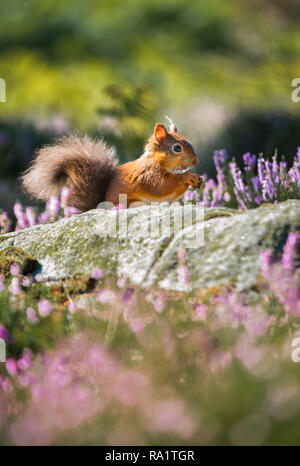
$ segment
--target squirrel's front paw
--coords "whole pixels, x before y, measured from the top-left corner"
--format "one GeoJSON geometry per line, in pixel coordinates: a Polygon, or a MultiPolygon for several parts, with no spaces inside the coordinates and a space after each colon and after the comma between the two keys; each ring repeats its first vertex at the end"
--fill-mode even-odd
{"type": "Polygon", "coordinates": [[[200,188],[200,187],[203,183],[203,178],[199,175],[191,173],[190,174],[189,172],[187,181],[189,186],[193,186],[195,188],[200,188]]]}

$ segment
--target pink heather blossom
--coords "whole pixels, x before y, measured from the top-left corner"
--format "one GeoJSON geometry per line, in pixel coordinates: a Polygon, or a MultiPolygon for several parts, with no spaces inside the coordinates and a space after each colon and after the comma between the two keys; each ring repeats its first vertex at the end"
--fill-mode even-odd
{"type": "Polygon", "coordinates": [[[11,283],[9,287],[9,291],[14,295],[19,295],[21,292],[21,290],[18,278],[16,277],[14,277],[11,282],[11,283]]]}
{"type": "Polygon", "coordinates": [[[39,314],[43,317],[44,317],[48,316],[51,312],[52,308],[49,302],[50,301],[48,301],[44,299],[40,299],[38,303],[38,308],[39,314]]]}
{"type": "Polygon", "coordinates": [[[22,357],[17,361],[17,365],[20,370],[25,371],[31,367],[32,365],[32,361],[33,355],[31,350],[26,348],[23,352],[22,357]]]}
{"type": "Polygon", "coordinates": [[[178,281],[183,284],[186,285],[188,285],[190,282],[190,277],[188,269],[184,266],[182,265],[177,268],[178,281]]]}
{"type": "Polygon", "coordinates": [[[28,307],[26,311],[27,318],[29,322],[34,324],[38,322],[38,317],[37,319],[36,313],[34,309],[30,307],[28,307]]]}
{"type": "Polygon", "coordinates": [[[16,276],[20,274],[21,272],[20,268],[18,264],[14,263],[15,264],[12,264],[10,268],[10,272],[11,274],[16,276]]]}
{"type": "Polygon", "coordinates": [[[114,210],[118,211],[126,209],[126,205],[122,203],[119,204],[113,207],[113,211],[114,210]]]}
{"type": "Polygon", "coordinates": [[[68,304],[68,308],[69,310],[72,314],[76,312],[77,310],[77,304],[71,299],[70,299],[68,304]]]}
{"type": "Polygon", "coordinates": [[[92,277],[96,280],[98,280],[103,277],[103,273],[101,269],[99,268],[95,268],[92,272],[92,277]]]}
{"type": "Polygon", "coordinates": [[[8,378],[6,377],[2,379],[1,385],[2,387],[5,392],[12,392],[13,388],[12,384],[8,378]]]}
{"type": "Polygon", "coordinates": [[[18,371],[18,367],[17,362],[15,359],[11,358],[7,358],[6,363],[6,368],[9,374],[14,375],[16,375],[18,371]]]}
{"type": "Polygon", "coordinates": [[[210,361],[210,368],[213,373],[226,369],[232,361],[232,357],[230,353],[228,352],[215,351],[212,355],[210,361]]]}
{"type": "Polygon", "coordinates": [[[0,273],[0,292],[3,291],[4,291],[5,287],[5,283],[4,278],[0,273]]]}
{"type": "Polygon", "coordinates": [[[135,333],[137,333],[141,331],[145,328],[146,324],[144,320],[142,319],[140,319],[136,318],[138,319],[133,319],[130,323],[130,325],[132,329],[135,333]]]}
{"type": "Polygon", "coordinates": [[[81,212],[81,211],[74,207],[65,207],[64,210],[64,216],[66,217],[70,217],[74,215],[82,213],[81,212]]]}
{"type": "Polygon", "coordinates": [[[121,277],[117,279],[117,285],[119,288],[123,288],[125,286],[126,282],[126,280],[122,277],[121,277]]]}
{"type": "Polygon", "coordinates": [[[67,206],[69,197],[70,197],[71,193],[71,188],[66,186],[62,188],[61,194],[60,198],[61,204],[63,207],[67,206]]]}
{"type": "Polygon", "coordinates": [[[284,247],[282,258],[282,264],[285,269],[292,270],[294,267],[293,263],[294,259],[296,245],[300,243],[300,233],[298,233],[290,232],[284,247]]]}
{"type": "Polygon", "coordinates": [[[37,282],[42,282],[44,279],[42,274],[39,273],[34,276],[34,281],[37,282]]]}
{"type": "Polygon", "coordinates": [[[36,219],[35,213],[33,207],[27,207],[25,212],[29,226],[33,226],[37,224],[36,219]]]}
{"type": "Polygon", "coordinates": [[[207,313],[207,309],[205,305],[200,303],[196,305],[196,306],[193,313],[193,318],[192,320],[196,321],[198,320],[202,321],[206,319],[207,313]]]}
{"type": "Polygon", "coordinates": [[[54,196],[51,196],[47,202],[46,206],[46,210],[50,215],[52,217],[57,217],[59,214],[61,206],[58,198],[54,196]]]}
{"type": "Polygon", "coordinates": [[[128,303],[132,300],[134,293],[134,292],[133,288],[127,288],[124,293],[122,299],[124,303],[128,303]]]}
{"type": "Polygon", "coordinates": [[[160,313],[163,311],[165,302],[164,296],[163,292],[159,291],[155,294],[153,301],[153,304],[156,311],[156,312],[160,313]]]}
{"type": "Polygon", "coordinates": [[[39,215],[38,220],[38,221],[41,225],[42,224],[46,223],[50,221],[50,218],[49,213],[45,212],[43,212],[39,215]]]}
{"type": "Polygon", "coordinates": [[[261,253],[261,270],[263,274],[266,278],[269,277],[270,265],[271,255],[271,251],[269,250],[263,250],[261,253]]]}
{"type": "Polygon", "coordinates": [[[29,287],[31,283],[31,279],[28,277],[24,277],[22,280],[22,286],[27,287],[29,287]]]}
{"type": "Polygon", "coordinates": [[[1,338],[8,341],[9,343],[13,343],[13,339],[9,332],[7,331],[5,327],[1,327],[0,325],[0,338],[1,338]]]}
{"type": "Polygon", "coordinates": [[[115,293],[111,290],[107,289],[103,290],[99,290],[96,295],[98,301],[102,303],[112,303],[115,301],[116,297],[115,293]]]}

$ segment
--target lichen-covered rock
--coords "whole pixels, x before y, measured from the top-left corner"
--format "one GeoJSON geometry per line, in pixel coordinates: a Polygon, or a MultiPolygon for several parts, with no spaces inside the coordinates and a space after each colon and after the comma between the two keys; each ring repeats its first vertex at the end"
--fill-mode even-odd
{"type": "Polygon", "coordinates": [[[9,246],[0,250],[0,274],[6,277],[10,274],[10,268],[12,264],[18,264],[22,273],[25,275],[33,272],[37,270],[39,265],[36,259],[30,256],[22,249],[15,247],[9,246]]]}
{"type": "Polygon", "coordinates": [[[263,248],[270,248],[276,253],[281,251],[289,231],[296,231],[300,229],[300,201],[292,200],[276,205],[269,205],[241,213],[230,209],[222,208],[207,208],[193,207],[193,215],[186,216],[183,229],[178,227],[179,220],[183,214],[183,206],[168,206],[144,207],[119,211],[98,209],[50,224],[36,226],[17,232],[5,235],[0,238],[0,251],[5,258],[5,248],[19,248],[39,262],[43,276],[49,280],[83,276],[89,276],[95,267],[101,267],[111,274],[125,275],[135,284],[149,286],[155,283],[166,289],[183,290],[188,286],[178,277],[178,248],[186,248],[186,258],[185,262],[190,274],[190,287],[196,288],[234,283],[241,289],[249,287],[255,283],[260,264],[260,253],[263,248]],[[198,243],[191,241],[196,231],[198,243]],[[160,227],[159,234],[153,226],[160,227]]]}

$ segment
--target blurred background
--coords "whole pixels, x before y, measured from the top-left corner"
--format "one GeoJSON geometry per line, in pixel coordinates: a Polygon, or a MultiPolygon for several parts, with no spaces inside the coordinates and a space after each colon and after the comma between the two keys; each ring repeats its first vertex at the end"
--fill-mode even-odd
{"type": "Polygon", "coordinates": [[[101,136],[116,146],[121,161],[127,161],[141,154],[143,145],[156,121],[166,122],[165,113],[176,121],[179,131],[193,143],[200,157],[199,172],[214,175],[212,156],[215,149],[227,148],[230,155],[240,159],[243,153],[248,152],[272,156],[276,148],[289,159],[293,157],[300,142],[300,104],[292,101],[292,80],[300,76],[300,2],[296,0],[163,0],[46,0],[8,1],[0,0],[1,21],[0,38],[0,77],[6,81],[6,102],[0,103],[0,207],[10,210],[16,199],[27,202],[19,187],[18,177],[31,160],[36,148],[58,136],[72,132],[101,136]]]}

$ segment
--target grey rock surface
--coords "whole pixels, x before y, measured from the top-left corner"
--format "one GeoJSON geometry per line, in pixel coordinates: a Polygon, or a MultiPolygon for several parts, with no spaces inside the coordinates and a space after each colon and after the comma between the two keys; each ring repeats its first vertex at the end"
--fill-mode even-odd
{"type": "Polygon", "coordinates": [[[89,276],[95,267],[103,268],[108,274],[119,275],[129,278],[132,283],[147,287],[156,284],[163,288],[173,290],[186,290],[187,286],[178,275],[178,249],[186,248],[186,259],[185,264],[189,271],[191,288],[209,287],[217,285],[234,283],[242,290],[255,284],[260,265],[260,252],[267,247],[276,253],[281,252],[289,231],[300,231],[300,201],[290,200],[277,205],[268,205],[241,213],[232,209],[192,207],[184,214],[184,207],[177,205],[152,207],[148,206],[120,211],[99,209],[94,210],[49,224],[35,226],[21,231],[0,236],[0,254],[5,257],[5,249],[14,247],[22,250],[38,261],[41,266],[41,272],[46,280],[54,280],[82,276],[89,276]],[[185,214],[184,228],[179,224],[185,214]]]}

